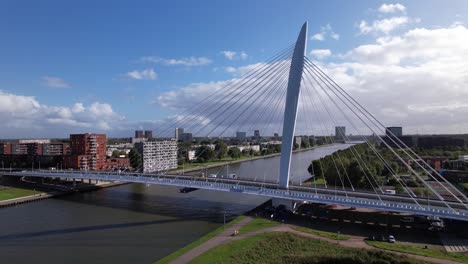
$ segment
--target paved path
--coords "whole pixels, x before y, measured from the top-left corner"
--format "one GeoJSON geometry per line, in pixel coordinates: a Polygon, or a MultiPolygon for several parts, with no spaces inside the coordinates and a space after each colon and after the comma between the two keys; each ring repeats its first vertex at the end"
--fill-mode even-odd
{"type": "Polygon", "coordinates": [[[188,263],[203,253],[212,248],[232,240],[233,237],[231,236],[235,230],[239,230],[243,226],[250,222],[253,219],[250,217],[246,217],[240,221],[204,243],[192,249],[170,263],[173,264],[181,264],[188,263]]]}
{"type": "Polygon", "coordinates": [[[316,239],[348,247],[357,248],[363,248],[371,250],[379,250],[399,255],[404,255],[414,259],[435,263],[446,264],[459,264],[459,262],[428,257],[406,253],[374,248],[364,242],[365,237],[349,235],[350,239],[346,240],[336,240],[316,235],[295,230],[286,224],[243,234],[236,236],[231,236],[235,230],[239,230],[243,226],[250,222],[253,219],[250,217],[246,217],[239,222],[211,239],[187,252],[172,262],[170,264],[183,264],[188,263],[203,253],[217,246],[228,242],[245,238],[268,232],[287,232],[305,237],[316,239]]]}

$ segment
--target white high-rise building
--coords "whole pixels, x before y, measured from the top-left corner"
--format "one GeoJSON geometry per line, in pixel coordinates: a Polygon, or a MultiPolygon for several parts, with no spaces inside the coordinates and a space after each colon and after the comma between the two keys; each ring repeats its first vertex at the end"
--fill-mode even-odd
{"type": "Polygon", "coordinates": [[[157,141],[149,141],[136,143],[135,146],[142,156],[143,166],[143,172],[150,172],[163,171],[177,168],[177,140],[159,140],[157,141]]]}
{"type": "Polygon", "coordinates": [[[175,139],[177,140],[181,139],[182,135],[183,133],[184,135],[184,128],[175,128],[175,139]]]}

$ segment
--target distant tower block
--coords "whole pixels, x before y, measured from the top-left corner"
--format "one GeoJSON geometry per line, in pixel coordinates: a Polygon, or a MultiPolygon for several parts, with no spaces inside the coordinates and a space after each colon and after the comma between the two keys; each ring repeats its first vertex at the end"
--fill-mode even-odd
{"type": "Polygon", "coordinates": [[[296,43],[291,63],[289,75],[286,99],[285,108],[285,112],[283,124],[282,143],[280,165],[279,186],[282,188],[289,188],[289,177],[293,144],[296,122],[298,106],[298,101],[300,94],[300,88],[302,77],[307,41],[307,21],[302,27],[296,43]]]}

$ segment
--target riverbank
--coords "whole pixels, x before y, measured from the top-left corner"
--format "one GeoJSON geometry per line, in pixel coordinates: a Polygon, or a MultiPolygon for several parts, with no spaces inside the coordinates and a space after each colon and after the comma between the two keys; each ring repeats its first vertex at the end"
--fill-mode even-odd
{"type": "MultiPolygon", "coordinates": [[[[110,187],[122,185],[128,183],[122,182],[99,182],[95,184],[79,184],[74,188],[68,190],[64,189],[49,191],[39,192],[41,191],[33,191],[37,194],[27,195],[23,196],[9,199],[1,200],[0,203],[0,208],[12,206],[41,200],[70,194],[78,192],[85,192],[97,190],[110,187]]],[[[8,186],[7,188],[16,188],[8,186]]]]}
{"type": "MultiPolygon", "coordinates": [[[[179,168],[168,171],[172,174],[180,174],[202,170],[215,168],[233,164],[236,164],[244,162],[270,158],[282,155],[280,153],[271,154],[262,156],[244,156],[238,159],[226,159],[218,160],[202,163],[192,163],[187,165],[183,168],[177,167],[179,168]]],[[[325,145],[320,145],[308,148],[294,150],[293,153],[302,152],[324,147],[332,146],[336,144],[327,144],[325,145]]]]}
{"type": "Polygon", "coordinates": [[[372,263],[384,259],[392,263],[436,263],[453,264],[466,262],[466,257],[450,258],[443,256],[430,256],[409,252],[396,252],[386,249],[378,249],[367,244],[365,238],[360,236],[348,236],[342,239],[327,236],[312,229],[297,229],[294,225],[282,224],[268,220],[259,220],[259,218],[243,217],[241,221],[237,221],[234,225],[205,242],[201,243],[196,247],[186,250],[176,258],[169,261],[159,261],[155,263],[169,263],[173,264],[192,263],[233,263],[237,264],[244,263],[326,263],[372,263]],[[260,221],[265,228],[258,228],[260,221]],[[267,226],[267,222],[273,222],[267,226]],[[237,232],[240,235],[232,235],[237,232]]]}

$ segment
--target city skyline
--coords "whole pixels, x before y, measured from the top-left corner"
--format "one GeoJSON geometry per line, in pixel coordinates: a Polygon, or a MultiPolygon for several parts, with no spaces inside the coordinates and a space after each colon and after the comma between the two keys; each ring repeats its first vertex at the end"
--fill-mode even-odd
{"type": "Polygon", "coordinates": [[[164,3],[146,3],[134,8],[128,4],[93,6],[87,1],[72,7],[64,3],[49,1],[39,5],[28,3],[28,9],[20,2],[8,2],[1,16],[6,34],[5,49],[0,51],[4,60],[0,73],[0,120],[4,125],[0,138],[58,137],[72,133],[101,132],[114,137],[127,136],[137,129],[156,130],[164,119],[177,113],[180,107],[195,103],[254,65],[267,59],[291,43],[298,27],[305,21],[309,21],[310,27],[307,55],[329,73],[334,79],[388,126],[403,126],[408,133],[467,133],[468,123],[464,118],[467,109],[466,70],[468,31],[465,25],[467,4],[462,2],[420,4],[412,2],[363,1],[335,14],[324,15],[320,10],[329,9],[340,2],[336,1],[327,4],[302,2],[299,8],[274,2],[266,6],[260,2],[244,4],[253,10],[240,10],[240,5],[226,3],[222,6],[205,3],[188,3],[180,9],[182,17],[174,18],[164,15],[163,11],[181,5],[164,3]],[[203,13],[216,13],[217,24],[202,18],[203,13]],[[127,16],[138,17],[131,26],[117,20],[127,16]],[[283,12],[289,14],[274,21],[266,19],[270,14],[283,12]],[[428,11],[437,7],[441,15],[436,18],[428,11]],[[244,22],[234,15],[243,12],[244,22]],[[257,6],[263,5],[266,11],[258,12],[257,6]],[[25,11],[25,21],[17,15],[25,11]],[[113,12],[100,12],[108,8],[113,12]],[[152,11],[161,15],[153,17],[152,11]],[[36,45],[25,46],[35,41],[36,45]]]}

